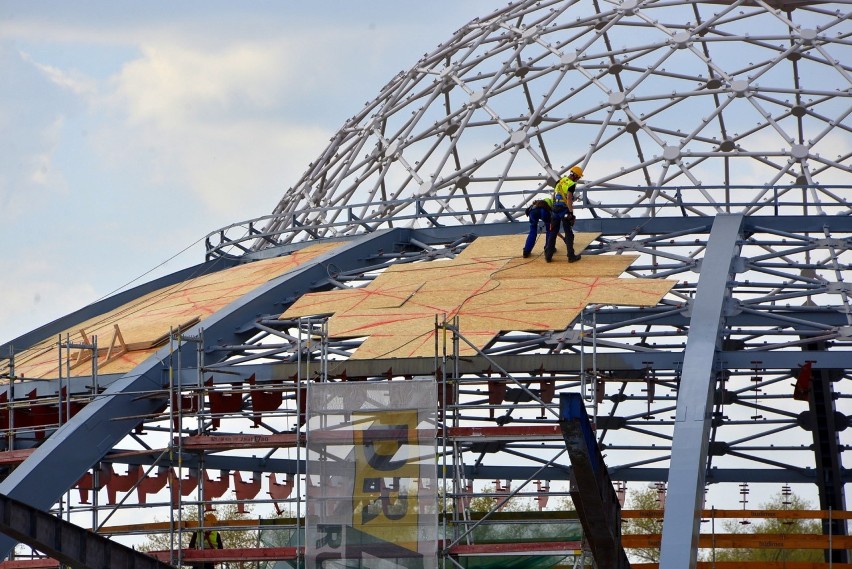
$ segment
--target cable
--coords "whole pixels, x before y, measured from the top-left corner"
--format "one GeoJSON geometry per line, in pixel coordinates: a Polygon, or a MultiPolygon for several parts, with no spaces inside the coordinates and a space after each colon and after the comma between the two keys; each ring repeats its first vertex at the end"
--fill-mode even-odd
{"type": "MultiPolygon", "coordinates": [[[[209,270],[211,265],[199,267],[184,278],[184,279],[169,286],[157,290],[153,296],[147,295],[125,304],[107,312],[99,319],[91,321],[87,328],[93,329],[122,317],[129,316],[142,310],[153,302],[180,289],[190,281],[196,278],[204,270],[209,270]]],[[[186,252],[205,238],[200,238],[195,241],[159,264],[102,297],[84,306],[83,309],[90,307],[108,298],[186,252]]],[[[39,349],[39,343],[17,354],[22,364],[27,363],[53,349],[50,338],[45,338],[41,343],[48,342],[43,348],[39,349]]],[[[221,258],[213,261],[215,265],[221,258]]]]}
{"type": "Polygon", "coordinates": [[[86,306],[90,306],[107,298],[126,288],[131,284],[137,281],[173,260],[184,253],[197,244],[205,239],[207,237],[201,237],[186,247],[147,271],[134,278],[123,285],[101,297],[86,306]]]}

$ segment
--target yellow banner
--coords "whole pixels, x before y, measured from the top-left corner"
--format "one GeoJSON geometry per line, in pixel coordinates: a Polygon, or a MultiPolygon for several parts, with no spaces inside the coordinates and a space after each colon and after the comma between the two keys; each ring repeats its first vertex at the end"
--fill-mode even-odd
{"type": "Polygon", "coordinates": [[[418,533],[418,513],[419,443],[417,435],[418,411],[387,411],[358,415],[355,422],[367,428],[354,431],[355,457],[355,476],[352,527],[384,541],[417,551],[418,533]]]}

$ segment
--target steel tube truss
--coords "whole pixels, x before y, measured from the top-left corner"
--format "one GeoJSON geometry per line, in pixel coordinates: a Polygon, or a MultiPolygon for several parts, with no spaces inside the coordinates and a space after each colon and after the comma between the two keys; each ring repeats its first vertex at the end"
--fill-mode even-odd
{"type": "Polygon", "coordinates": [[[847,2],[607,2],[523,0],[470,22],[404,73],[400,73],[342,127],[323,152],[281,199],[271,216],[230,226],[210,235],[210,255],[264,248],[305,238],[347,235],[395,225],[493,224],[520,217],[524,207],[576,163],[585,167],[589,183],[582,199],[594,217],[647,218],[672,205],[687,215],[709,216],[726,212],[769,216],[791,211],[813,215],[834,215],[833,204],[843,201],[841,191],[814,185],[816,181],[846,183],[850,155],[847,143],[849,134],[851,58],[846,26],[847,2]]]}
{"type": "MultiPolygon", "coordinates": [[[[490,486],[495,495],[545,502],[564,496],[571,469],[563,461],[550,462],[561,451],[552,416],[559,392],[581,392],[587,397],[612,480],[631,483],[666,482],[677,459],[678,406],[682,401],[711,407],[705,471],[710,490],[740,483],[806,484],[839,508],[852,474],[841,462],[848,444],[843,413],[852,344],[843,268],[850,265],[848,244],[852,231],[852,217],[742,218],[737,248],[714,254],[713,218],[684,218],[673,232],[664,218],[650,218],[628,229],[623,220],[582,220],[604,231],[583,255],[639,253],[628,274],[641,279],[676,272],[679,282],[659,306],[643,309],[594,305],[567,329],[545,333],[505,332],[477,356],[454,359],[452,399],[443,400],[448,422],[446,458],[451,498],[463,504],[490,486]],[[711,377],[711,391],[686,397],[689,342],[704,302],[698,288],[710,267],[732,266],[720,303],[719,343],[708,339],[707,355],[719,372],[694,368],[711,377]],[[817,382],[820,372],[828,374],[833,407],[793,400],[793,386],[807,361],[817,382]],[[812,445],[815,435],[838,444],[812,445]],[[805,231],[788,231],[801,223],[805,231]]],[[[142,392],[125,378],[97,374],[104,394],[92,402],[91,378],[83,376],[55,380],[14,380],[3,394],[13,420],[0,419],[10,443],[1,463],[19,466],[2,484],[25,487],[31,472],[47,509],[71,487],[100,495],[98,508],[131,507],[171,507],[156,495],[172,470],[197,495],[179,498],[186,505],[221,500],[231,490],[236,502],[292,508],[303,501],[295,479],[306,470],[295,449],[299,449],[299,382],[323,373],[329,381],[390,380],[437,374],[433,359],[349,360],[360,339],[307,342],[300,322],[275,317],[304,291],[361,286],[392,265],[452,258],[474,239],[479,228],[445,228],[404,230],[353,238],[340,252],[321,258],[298,274],[242,300],[186,336],[203,339],[203,346],[186,341],[181,366],[172,368],[173,386],[199,405],[189,408],[169,406],[167,356],[157,357],[129,376],[156,378],[142,392]],[[78,409],[62,427],[40,420],[48,409],[59,404],[78,409]],[[111,400],[110,434],[89,422],[111,400]],[[152,438],[167,435],[159,446],[147,444],[135,431],[152,438]],[[181,443],[175,455],[164,443],[172,436],[181,443]],[[92,449],[103,443],[93,455],[81,457],[80,448],[92,449]],[[35,475],[63,469],[65,477],[35,475]],[[198,349],[205,360],[201,369],[195,362],[198,349]],[[80,481],[88,476],[101,478],[101,483],[80,481]],[[148,497],[142,505],[131,493],[148,497]]],[[[524,229],[513,223],[487,227],[483,234],[512,233],[524,229]]],[[[701,506],[677,508],[670,502],[669,512],[691,520],[701,506]]]]}
{"type": "MultiPolygon", "coordinates": [[[[476,494],[534,498],[542,509],[571,471],[557,458],[561,448],[541,427],[552,426],[560,393],[580,392],[586,400],[613,481],[662,483],[687,463],[688,489],[674,479],[667,518],[664,547],[691,565],[694,532],[670,547],[676,521],[695,520],[703,490],[711,501],[730,483],[800,484],[816,490],[822,509],[845,509],[845,488],[852,476],[842,459],[849,446],[850,353],[852,349],[852,187],[848,186],[852,73],[847,2],[773,1],[699,2],[520,0],[466,24],[406,72],[395,77],[341,129],[269,216],[233,224],[208,234],[206,263],[101,301],[0,346],[0,374],[10,381],[0,392],[1,492],[75,519],[92,514],[93,529],[118,505],[166,509],[171,516],[177,503],[202,508],[234,492],[233,502],[303,510],[303,389],[309,381],[394,381],[419,376],[448,377],[436,358],[355,358],[366,338],[318,336],[305,322],[279,316],[305,293],[361,288],[397,265],[451,260],[479,237],[526,233],[525,209],[575,164],[586,169],[578,188],[575,232],[599,233],[582,257],[638,255],[623,278],[677,280],[657,306],[640,309],[595,303],[562,330],[505,330],[472,357],[450,357],[453,380],[439,402],[447,424],[440,443],[460,535],[476,523],[464,512],[476,494]],[[112,375],[68,367],[32,377],[23,372],[32,346],[165,286],[250,262],[287,255],[329,240],[340,246],[179,332],[185,340],[175,353],[164,347],[129,373],[112,375]],[[684,448],[701,439],[693,462],[684,448]],[[687,422],[698,428],[682,437],[687,422]]],[[[66,336],[66,365],[71,347],[91,342],[66,336]]],[[[826,532],[841,533],[847,526],[829,519],[826,532]]],[[[0,539],[0,552],[8,553],[14,542],[0,539]]]]}

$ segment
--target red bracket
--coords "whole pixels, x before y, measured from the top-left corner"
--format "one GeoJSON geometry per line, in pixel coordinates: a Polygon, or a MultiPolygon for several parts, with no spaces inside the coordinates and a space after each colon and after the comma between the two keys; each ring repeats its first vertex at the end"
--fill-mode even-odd
{"type": "Polygon", "coordinates": [[[168,481],[169,475],[169,469],[165,467],[159,467],[157,475],[153,476],[149,475],[143,478],[137,487],[137,493],[139,504],[145,504],[146,502],[147,495],[157,493],[165,487],[168,481]]]}
{"type": "MultiPolygon", "coordinates": [[[[262,413],[277,410],[281,405],[283,401],[283,392],[280,390],[266,390],[256,388],[256,382],[255,375],[253,374],[246,380],[251,387],[250,394],[252,405],[254,427],[258,427],[261,421],[262,413]]],[[[273,382],[263,385],[281,385],[281,379],[273,382]]]]}
{"type": "MultiPolygon", "coordinates": [[[[221,417],[217,416],[226,413],[236,413],[242,411],[242,405],[243,391],[239,389],[242,385],[242,381],[230,384],[237,390],[229,391],[218,391],[210,389],[207,393],[211,414],[213,414],[212,425],[214,429],[218,428],[221,423],[221,417]]],[[[213,379],[211,378],[204,384],[208,387],[213,387],[213,379]]]]}
{"type": "Polygon", "coordinates": [[[262,477],[261,473],[257,472],[253,472],[251,481],[246,482],[242,480],[242,477],[239,471],[234,471],[233,475],[236,499],[238,500],[238,511],[241,513],[246,513],[246,505],[244,501],[253,499],[259,492],[261,487],[262,477]]]}

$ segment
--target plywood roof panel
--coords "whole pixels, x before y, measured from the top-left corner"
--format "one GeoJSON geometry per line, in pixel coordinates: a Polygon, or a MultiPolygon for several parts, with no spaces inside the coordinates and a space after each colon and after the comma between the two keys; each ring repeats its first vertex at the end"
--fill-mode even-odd
{"type": "MultiPolygon", "coordinates": [[[[99,336],[99,373],[123,373],[132,369],[157,349],[172,328],[177,329],[200,321],[270,280],[293,270],[339,245],[332,243],[321,243],[294,252],[286,256],[246,264],[190,279],[149,293],[115,309],[81,323],[61,333],[63,339],[68,335],[72,342],[89,342],[93,335],[99,336]]],[[[58,357],[55,337],[44,340],[32,348],[16,356],[16,374],[30,378],[55,377],[58,357]]],[[[72,370],[72,374],[89,375],[91,363],[83,363],[72,370]]]]}
{"type": "Polygon", "coordinates": [[[543,258],[515,258],[507,262],[500,270],[495,273],[494,277],[501,280],[518,278],[522,279],[556,277],[564,276],[567,272],[574,277],[618,277],[637,259],[639,255],[602,255],[590,256],[586,255],[578,262],[568,264],[567,257],[555,256],[550,264],[545,262],[543,258]],[[593,261],[586,264],[586,260],[593,261]]]}
{"type": "MultiPolygon", "coordinates": [[[[566,257],[554,258],[551,264],[538,255],[523,260],[521,254],[525,239],[524,235],[477,238],[455,259],[392,266],[364,288],[306,295],[283,314],[283,318],[334,313],[328,326],[331,337],[368,337],[352,357],[356,359],[383,357],[432,357],[435,350],[435,316],[459,317],[462,334],[478,348],[486,347],[500,331],[544,331],[565,329],[586,305],[592,303],[638,305],[654,305],[671,289],[672,281],[618,278],[637,257],[626,255],[586,255],[580,262],[568,264],[566,257]]],[[[599,236],[593,233],[575,235],[575,246],[578,252],[599,236]]],[[[461,354],[473,354],[474,349],[464,345],[461,354]]]]}

